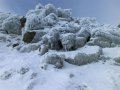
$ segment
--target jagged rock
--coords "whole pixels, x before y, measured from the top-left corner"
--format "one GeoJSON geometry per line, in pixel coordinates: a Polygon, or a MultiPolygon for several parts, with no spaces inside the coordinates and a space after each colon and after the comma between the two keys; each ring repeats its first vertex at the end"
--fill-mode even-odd
{"type": "Polygon", "coordinates": [[[21,28],[20,21],[20,17],[14,15],[12,16],[11,16],[4,20],[2,24],[2,29],[8,33],[9,34],[16,34],[20,35],[21,33],[22,32],[20,26],[21,28]]]}
{"type": "Polygon", "coordinates": [[[31,31],[33,32],[26,32],[23,37],[23,41],[27,43],[29,43],[33,40],[36,33],[37,32],[31,31]]]}
{"type": "Polygon", "coordinates": [[[55,65],[56,69],[57,67],[58,69],[63,67],[63,58],[56,54],[49,54],[51,55],[47,55],[45,59],[46,63],[50,64],[55,65]]]}

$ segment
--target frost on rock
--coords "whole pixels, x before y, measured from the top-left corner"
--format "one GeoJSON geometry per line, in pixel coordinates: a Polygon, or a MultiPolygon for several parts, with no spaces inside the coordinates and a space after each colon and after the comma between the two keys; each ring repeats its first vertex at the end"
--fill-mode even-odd
{"type": "Polygon", "coordinates": [[[69,9],[63,9],[59,8],[58,7],[57,12],[58,17],[62,18],[68,21],[71,21],[72,19],[71,14],[71,10],[69,9]]]}
{"type": "Polygon", "coordinates": [[[69,50],[74,50],[75,46],[75,38],[76,40],[75,34],[69,33],[68,34],[62,35],[61,40],[62,38],[62,43],[64,50],[68,51],[69,50]]]}
{"type": "Polygon", "coordinates": [[[118,30],[116,29],[118,28],[114,28],[110,26],[104,26],[106,25],[99,27],[95,29],[92,31],[92,36],[91,34],[92,38],[90,40],[89,45],[97,45],[101,47],[113,47],[117,45],[120,45],[120,31],[118,30]]]}
{"type": "Polygon", "coordinates": [[[9,13],[0,13],[0,29],[2,26],[2,24],[4,20],[8,18],[11,14],[9,13]]]}
{"type": "Polygon", "coordinates": [[[27,17],[26,25],[25,26],[25,30],[29,30],[27,31],[31,30],[35,30],[42,29],[44,28],[44,22],[42,20],[42,16],[40,15],[29,15],[31,16],[27,17]]]}
{"type": "Polygon", "coordinates": [[[100,57],[100,55],[102,54],[102,49],[99,47],[98,46],[94,46],[94,47],[83,47],[81,50],[79,50],[79,52],[73,52],[76,53],[73,58],[71,58],[70,57],[66,59],[67,62],[71,64],[77,65],[80,66],[80,65],[84,65],[90,63],[98,61],[99,57],[100,57]],[[92,51],[92,49],[95,49],[92,51]],[[90,50],[90,51],[87,50],[90,50]],[[84,48],[84,49],[83,49],[84,48]],[[83,50],[82,49],[83,49],[83,50]],[[83,50],[84,50],[84,51],[83,50]],[[91,52],[90,52],[91,51],[91,52]]]}
{"type": "Polygon", "coordinates": [[[58,69],[63,67],[63,58],[56,54],[50,54],[46,56],[45,60],[47,64],[50,64],[55,65],[56,69],[57,67],[58,69]]]}
{"type": "Polygon", "coordinates": [[[58,21],[58,17],[53,13],[50,13],[49,15],[45,17],[43,21],[44,21],[46,26],[51,26],[55,25],[58,21]]]}
{"type": "Polygon", "coordinates": [[[23,45],[22,48],[21,46],[19,51],[23,53],[26,52],[30,52],[38,49],[39,48],[39,44],[26,44],[28,45],[23,45]]]}
{"type": "Polygon", "coordinates": [[[20,26],[21,28],[20,21],[20,17],[15,15],[13,15],[9,17],[3,21],[2,25],[2,29],[8,33],[9,34],[16,34],[20,35],[21,33],[20,26]]]}
{"type": "Polygon", "coordinates": [[[52,13],[56,14],[56,10],[55,6],[51,4],[47,4],[46,6],[45,4],[45,14],[46,16],[50,14],[51,13],[52,13]]]}

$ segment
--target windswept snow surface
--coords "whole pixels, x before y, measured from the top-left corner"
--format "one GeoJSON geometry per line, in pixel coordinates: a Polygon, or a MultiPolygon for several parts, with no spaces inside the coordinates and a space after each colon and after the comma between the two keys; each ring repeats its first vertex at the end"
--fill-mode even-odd
{"type": "MultiPolygon", "coordinates": [[[[5,43],[0,43],[0,90],[120,90],[120,66],[114,65],[114,63],[112,59],[108,60],[105,62],[101,61],[94,63],[81,66],[77,66],[69,64],[66,61],[63,69],[59,69],[53,68],[55,67],[51,65],[47,66],[50,67],[46,70],[40,68],[41,64],[42,66],[41,59],[45,57],[41,57],[38,55],[38,51],[34,51],[29,53],[21,53],[10,48],[6,47],[5,43]],[[29,68],[24,72],[20,73],[21,68],[29,68]],[[1,76],[6,74],[4,73],[7,72],[6,77],[8,78],[6,79],[1,76]]],[[[102,50],[105,55],[113,57],[112,54],[113,54],[120,51],[120,48],[106,48],[102,50]],[[115,53],[114,51],[115,49],[115,53]]]]}

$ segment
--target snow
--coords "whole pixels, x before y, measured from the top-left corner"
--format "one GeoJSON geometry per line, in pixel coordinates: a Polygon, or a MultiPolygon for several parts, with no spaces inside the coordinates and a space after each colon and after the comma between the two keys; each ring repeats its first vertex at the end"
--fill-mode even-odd
{"type": "MultiPolygon", "coordinates": [[[[71,16],[71,11],[67,9],[56,8],[54,5],[50,4],[44,6],[39,3],[35,8],[35,10],[30,10],[26,15],[27,22],[26,22],[25,26],[22,30],[22,35],[16,35],[11,32],[11,34],[6,34],[0,33],[0,90],[120,90],[120,51],[120,29],[109,25],[101,25],[93,18],[85,17],[87,18],[75,18],[71,16]],[[32,31],[37,33],[34,38],[35,42],[26,43],[22,41],[22,39],[25,33],[32,31]],[[53,54],[59,58],[54,57],[48,58],[48,60],[54,61],[53,58],[56,60],[54,64],[43,62],[46,60],[46,56],[53,54]],[[82,47],[78,47],[74,49],[76,42],[83,43],[82,40],[76,41],[76,39],[85,38],[85,43],[82,47]],[[62,63],[63,67],[61,68],[54,67],[59,59],[62,63]],[[18,44],[19,46],[13,47],[14,44],[18,44]],[[61,43],[62,36],[65,39],[61,43]],[[65,48],[71,49],[67,51],[65,48]],[[71,60],[71,63],[67,62],[71,60]],[[119,62],[115,62],[116,59],[119,62]]],[[[0,13],[0,30],[2,30],[1,24],[2,25],[13,15],[0,13]]],[[[12,19],[12,25],[14,29],[14,23],[17,21],[12,19]]],[[[10,30],[6,23],[5,28],[10,30]]],[[[17,26],[15,28],[19,28],[17,26]]],[[[16,17],[19,18],[19,16],[16,17]]]]}
{"type": "MultiPolygon", "coordinates": [[[[0,79],[0,90],[48,90],[82,90],[82,88],[85,90],[120,90],[120,70],[119,66],[114,65],[111,61],[108,61],[104,63],[101,61],[94,63],[82,66],[77,66],[69,64],[66,61],[63,69],[56,69],[51,65],[47,66],[50,67],[46,70],[44,70],[40,68],[41,60],[44,57],[40,57],[38,54],[38,51],[34,51],[29,53],[21,53],[11,48],[6,47],[5,43],[0,43],[0,76],[2,75],[4,71],[12,72],[12,76],[9,79],[5,80],[0,79]],[[22,75],[19,73],[17,72],[19,71],[21,67],[29,67],[29,71],[26,74],[22,75]],[[30,79],[32,73],[37,73],[37,76],[32,79],[30,79]],[[70,77],[70,74],[73,74],[73,77],[70,77]]],[[[80,50],[87,53],[95,53],[98,47],[96,46],[97,47],[85,48],[81,48],[80,50]]],[[[111,53],[108,51],[114,50],[117,52],[119,52],[119,48],[106,48],[102,51],[104,51],[105,56],[111,56],[112,52],[111,53]]],[[[75,53],[71,51],[71,53],[72,53],[74,54],[75,53]]],[[[71,54],[68,55],[71,56],[71,54]]]]}

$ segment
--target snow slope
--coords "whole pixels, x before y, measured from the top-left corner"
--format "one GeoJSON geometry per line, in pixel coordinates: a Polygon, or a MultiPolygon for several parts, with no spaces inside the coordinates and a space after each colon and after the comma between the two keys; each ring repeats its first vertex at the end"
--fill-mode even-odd
{"type": "MultiPolygon", "coordinates": [[[[86,65],[81,66],[77,66],[69,64],[66,61],[63,69],[57,69],[55,68],[51,65],[47,66],[50,67],[46,70],[40,68],[41,64],[40,62],[42,58],[38,55],[38,51],[34,51],[29,53],[21,53],[10,48],[6,47],[5,43],[0,43],[0,85],[0,90],[120,90],[120,70],[119,66],[115,65],[112,59],[105,62],[101,60],[101,61],[94,63],[86,65]],[[29,68],[29,70],[24,73],[21,73],[20,71],[22,67],[27,68],[29,68]],[[6,79],[3,77],[1,77],[2,75],[4,76],[5,75],[5,71],[9,73],[11,73],[12,74],[7,76],[9,77],[6,79]]],[[[108,49],[105,48],[103,53],[108,56],[109,56],[113,57],[111,55],[112,51],[111,53],[108,52],[112,50],[108,48],[108,49]]],[[[117,52],[119,52],[120,48],[116,48],[118,49],[113,49],[117,52]]]]}

